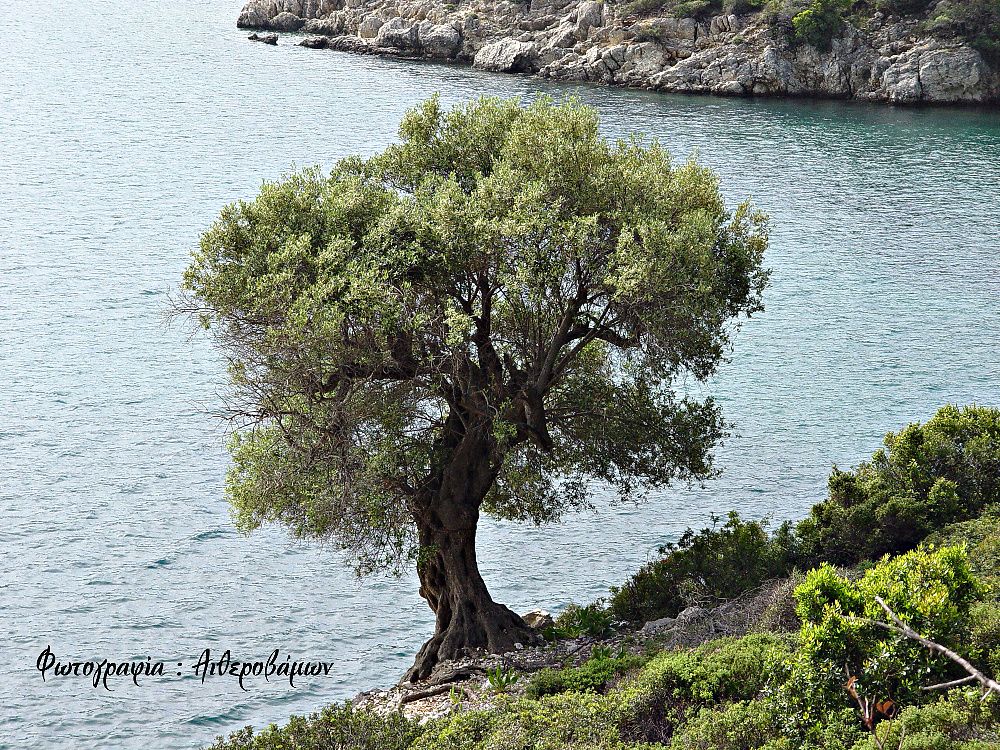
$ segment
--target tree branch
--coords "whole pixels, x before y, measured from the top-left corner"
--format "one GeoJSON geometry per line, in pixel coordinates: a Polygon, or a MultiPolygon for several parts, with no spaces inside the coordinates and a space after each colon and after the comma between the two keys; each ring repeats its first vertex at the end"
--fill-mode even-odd
{"type": "Polygon", "coordinates": [[[985,675],[964,658],[950,649],[919,634],[897,616],[881,597],[876,596],[875,600],[885,612],[893,625],[865,618],[858,618],[883,629],[902,635],[919,643],[930,650],[942,655],[960,666],[968,673],[969,677],[962,680],[929,687],[925,690],[938,689],[965,682],[978,682],[985,690],[994,692],[1000,696],[1000,684],[985,675]]]}

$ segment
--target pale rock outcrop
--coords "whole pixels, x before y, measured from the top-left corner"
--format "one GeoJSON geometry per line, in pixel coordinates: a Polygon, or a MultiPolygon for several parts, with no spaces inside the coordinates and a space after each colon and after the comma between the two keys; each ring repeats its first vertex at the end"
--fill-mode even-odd
{"type": "Polygon", "coordinates": [[[311,36],[303,39],[299,42],[299,46],[312,49],[326,49],[329,43],[329,38],[325,36],[311,36]]]}
{"type": "Polygon", "coordinates": [[[901,103],[995,103],[1000,101],[1000,72],[990,67],[977,50],[958,40],[927,37],[915,21],[891,21],[877,14],[864,32],[849,25],[827,52],[805,45],[793,46],[759,14],[722,14],[700,22],[667,16],[638,19],[623,14],[621,4],[590,0],[534,0],[530,3],[500,0],[249,0],[238,18],[238,26],[273,31],[295,31],[328,37],[327,48],[351,52],[460,60],[490,71],[531,74],[562,81],[586,81],[664,91],[739,96],[802,96],[844,98],[901,103]]]}
{"type": "Polygon", "coordinates": [[[318,34],[328,36],[336,36],[344,33],[345,29],[342,17],[338,15],[335,15],[327,18],[317,19],[308,19],[303,26],[301,31],[311,34],[318,34]]]}
{"type": "Polygon", "coordinates": [[[576,25],[575,29],[577,38],[581,40],[586,40],[590,34],[591,29],[603,26],[604,22],[604,3],[593,0],[586,0],[577,8],[576,19],[576,25]]]}
{"type": "Polygon", "coordinates": [[[418,28],[416,24],[402,18],[397,17],[389,20],[380,27],[374,41],[375,45],[381,47],[391,47],[402,50],[418,49],[418,28]]]}
{"type": "Polygon", "coordinates": [[[306,20],[289,12],[281,12],[270,20],[269,28],[278,31],[284,31],[286,32],[297,31],[302,28],[306,20]]]}
{"type": "Polygon", "coordinates": [[[460,51],[462,44],[462,35],[452,24],[435,24],[428,20],[424,20],[418,28],[418,39],[422,51],[429,56],[436,58],[452,58],[460,51]]]}
{"type": "Polygon", "coordinates": [[[357,35],[363,39],[372,39],[376,38],[380,30],[384,24],[384,20],[380,17],[375,15],[364,18],[358,26],[357,35]]]}
{"type": "Polygon", "coordinates": [[[537,71],[538,53],[537,45],[531,42],[517,40],[508,38],[485,46],[478,51],[473,62],[474,67],[495,72],[520,73],[531,73],[537,71]]]}
{"type": "Polygon", "coordinates": [[[554,626],[554,620],[548,611],[540,610],[533,610],[522,615],[522,618],[528,626],[536,630],[541,630],[554,626]]]}

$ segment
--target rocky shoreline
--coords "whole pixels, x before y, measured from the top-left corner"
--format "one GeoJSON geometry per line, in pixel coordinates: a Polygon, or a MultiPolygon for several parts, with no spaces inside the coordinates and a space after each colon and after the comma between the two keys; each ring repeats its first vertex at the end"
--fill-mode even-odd
{"type": "MultiPolygon", "coordinates": [[[[648,622],[636,630],[619,630],[600,637],[586,635],[557,641],[542,646],[526,647],[506,654],[472,655],[460,661],[442,662],[427,680],[416,683],[403,681],[387,689],[376,689],[361,693],[350,702],[354,708],[385,715],[398,712],[409,718],[423,722],[446,716],[456,711],[491,709],[497,702],[525,694],[532,674],[542,670],[579,666],[592,657],[598,648],[616,653],[642,654],[667,649],[689,649],[719,638],[743,635],[762,628],[772,632],[791,631],[797,626],[792,597],[793,579],[772,580],[734,599],[714,607],[690,606],[675,617],[666,617],[648,622]],[[518,676],[516,681],[500,690],[490,682],[489,673],[494,670],[518,676]]],[[[546,611],[535,610],[522,616],[530,626],[541,631],[554,622],[546,611]]]]}
{"type": "Polygon", "coordinates": [[[960,39],[942,39],[921,34],[917,21],[876,15],[863,31],[849,24],[827,52],[789,42],[758,14],[716,16],[701,23],[689,18],[626,16],[619,5],[593,0],[530,0],[522,3],[469,0],[249,0],[238,18],[239,28],[308,35],[296,41],[304,46],[359,53],[459,61],[490,71],[527,74],[560,81],[585,81],[667,92],[746,96],[841,98],[904,104],[995,104],[1000,101],[1000,72],[991,68],[979,53],[960,39]]]}

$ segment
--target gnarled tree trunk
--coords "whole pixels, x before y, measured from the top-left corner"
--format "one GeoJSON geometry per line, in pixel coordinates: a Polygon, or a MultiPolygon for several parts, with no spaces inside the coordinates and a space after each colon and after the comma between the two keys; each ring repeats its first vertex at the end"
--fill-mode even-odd
{"type": "Polygon", "coordinates": [[[415,514],[421,551],[418,567],[421,595],[436,614],[435,635],[423,645],[405,679],[415,682],[426,679],[440,661],[462,658],[472,651],[481,649],[493,653],[513,651],[517,642],[526,645],[540,641],[538,634],[524,623],[521,617],[505,606],[493,601],[480,573],[476,557],[476,534],[480,505],[496,476],[496,470],[491,468],[489,452],[483,446],[461,441],[448,465],[420,505],[420,510],[415,514]]]}

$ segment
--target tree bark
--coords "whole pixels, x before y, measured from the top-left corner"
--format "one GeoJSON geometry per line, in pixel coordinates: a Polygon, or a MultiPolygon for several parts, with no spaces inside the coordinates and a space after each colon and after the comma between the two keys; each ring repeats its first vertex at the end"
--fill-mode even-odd
{"type": "Polygon", "coordinates": [[[463,658],[478,649],[491,653],[504,653],[514,650],[516,642],[525,645],[537,643],[541,638],[518,615],[504,605],[494,602],[479,571],[476,555],[476,535],[480,505],[495,478],[496,471],[491,469],[489,453],[483,446],[458,446],[448,466],[431,488],[431,493],[415,516],[421,552],[418,567],[421,595],[436,614],[435,634],[422,647],[405,679],[414,682],[426,680],[440,661],[463,658]]]}

